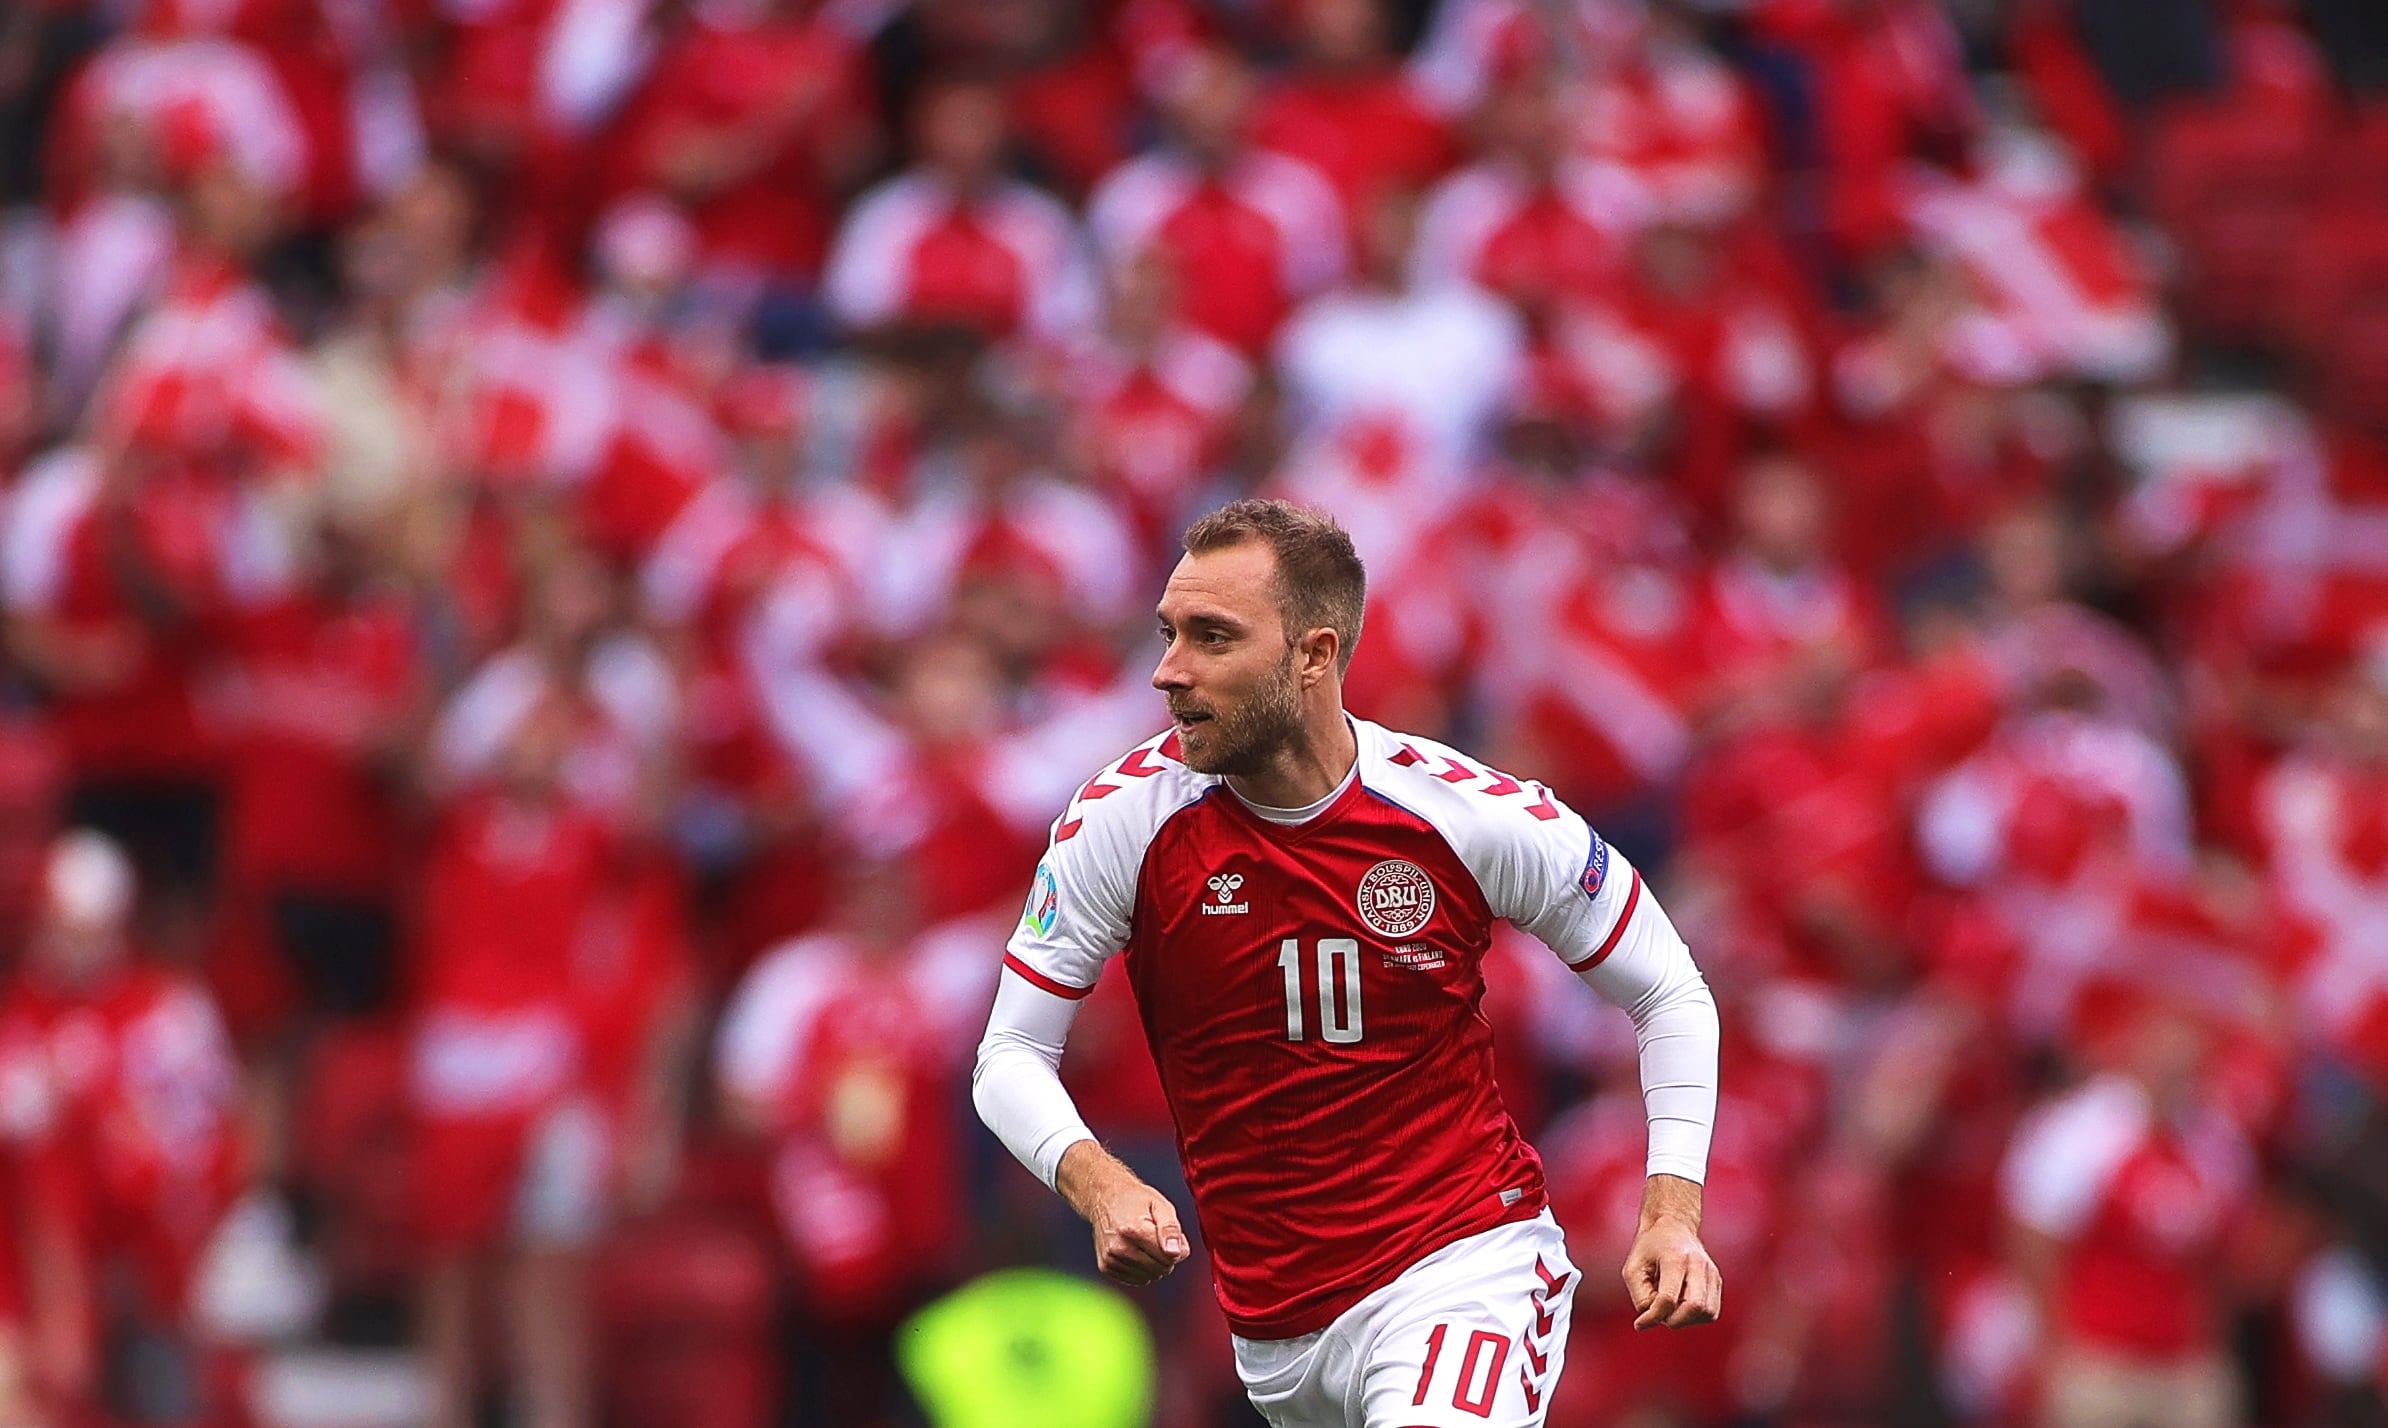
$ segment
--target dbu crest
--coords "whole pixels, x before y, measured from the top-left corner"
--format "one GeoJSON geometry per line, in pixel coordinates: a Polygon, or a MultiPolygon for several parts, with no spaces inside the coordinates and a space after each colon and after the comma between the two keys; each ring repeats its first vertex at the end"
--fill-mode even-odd
{"type": "Polygon", "coordinates": [[[1391,938],[1408,937],[1425,926],[1433,914],[1436,898],[1434,887],[1426,873],[1415,864],[1403,859],[1389,859],[1375,865],[1360,881],[1355,905],[1363,922],[1380,935],[1391,938]]]}

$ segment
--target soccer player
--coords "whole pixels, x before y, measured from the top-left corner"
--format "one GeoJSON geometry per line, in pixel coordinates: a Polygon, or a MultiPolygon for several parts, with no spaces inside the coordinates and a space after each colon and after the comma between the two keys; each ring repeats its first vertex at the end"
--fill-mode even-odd
{"type": "Polygon", "coordinates": [[[1277,1428],[1535,1428],[1559,1375],[1577,1274],[1547,1204],[1541,1164],[1498,1098],[1480,972],[1495,920],[1505,917],[1542,940],[1636,1023],[1650,1145],[1640,1228],[1623,1270],[1639,1327],[1703,1324],[1721,1310],[1721,1278],[1697,1236],[1716,1094],[1717,1012],[1687,949],[1633,867],[1543,788],[1344,713],[1340,687],[1359,633],[1366,575],[1348,537],[1329,517],[1283,502],[1245,499],[1196,522],[1158,608],[1164,652],[1152,682],[1165,695],[1173,726],[1090,778],[1058,819],[1010,949],[973,1081],[978,1111],[1009,1149],[1090,1222],[1102,1272],[1132,1286],[1161,1278],[1190,1253],[1176,1209],[1094,1140],[1056,1074],[1075,1011],[1114,954],[1124,963],[1178,1130],[1179,1149],[1248,1396],[1277,1428]]]}

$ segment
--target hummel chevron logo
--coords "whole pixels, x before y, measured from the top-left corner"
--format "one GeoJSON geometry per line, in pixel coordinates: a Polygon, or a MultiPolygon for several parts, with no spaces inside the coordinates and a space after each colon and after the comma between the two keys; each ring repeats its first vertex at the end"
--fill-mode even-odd
{"type": "Polygon", "coordinates": [[[1554,1276],[1538,1254],[1535,1269],[1545,1285],[1545,1294],[1555,1293],[1572,1277],[1572,1273],[1554,1276]]]}

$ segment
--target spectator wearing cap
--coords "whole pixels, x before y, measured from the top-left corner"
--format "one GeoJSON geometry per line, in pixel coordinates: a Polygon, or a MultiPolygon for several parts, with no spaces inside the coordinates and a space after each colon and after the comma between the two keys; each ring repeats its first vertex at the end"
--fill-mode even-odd
{"type": "Polygon", "coordinates": [[[803,761],[779,738],[769,718],[770,690],[787,678],[815,679],[849,659],[860,639],[862,606],[856,563],[869,543],[841,539],[839,522],[806,467],[816,392],[799,368],[760,364],[729,377],[715,393],[715,409],[731,446],[731,463],[681,510],[639,572],[641,613],[680,680],[686,717],[681,751],[689,786],[675,825],[683,853],[723,894],[722,954],[733,968],[817,919],[824,904],[813,784],[803,761]]]}
{"type": "Polygon", "coordinates": [[[835,517],[821,506],[819,489],[805,468],[814,391],[800,368],[757,364],[728,377],[715,392],[714,413],[730,447],[727,467],[680,510],[640,570],[642,612],[657,625],[692,638],[706,663],[732,662],[758,638],[769,645],[772,659],[801,663],[817,662],[845,640],[858,612],[851,551],[840,548],[835,517]]]}

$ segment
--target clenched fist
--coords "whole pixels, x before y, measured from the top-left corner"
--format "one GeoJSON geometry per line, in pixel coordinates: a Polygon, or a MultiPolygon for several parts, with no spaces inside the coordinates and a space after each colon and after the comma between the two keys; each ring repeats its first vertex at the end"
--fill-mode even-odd
{"type": "Polygon", "coordinates": [[[1621,1272],[1636,1312],[1635,1330],[1656,1326],[1678,1328],[1713,1322],[1722,1313],[1722,1275],[1699,1239],[1701,1196],[1698,1184],[1672,1176],[1656,1175],[1646,1185],[1640,1228],[1621,1272]]]}
{"type": "Polygon", "coordinates": [[[1191,1250],[1173,1205],[1092,1140],[1081,1140],[1066,1151],[1056,1173],[1056,1190],[1092,1226],[1098,1268],[1103,1275],[1125,1285],[1142,1286],[1159,1280],[1187,1258],[1191,1250]]]}

